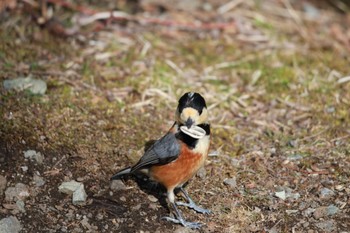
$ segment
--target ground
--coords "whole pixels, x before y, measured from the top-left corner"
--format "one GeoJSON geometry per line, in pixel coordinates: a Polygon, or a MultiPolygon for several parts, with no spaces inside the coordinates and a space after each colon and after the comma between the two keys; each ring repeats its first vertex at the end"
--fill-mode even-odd
{"type": "Polygon", "coordinates": [[[112,187],[109,179],[116,171],[131,164],[139,155],[147,141],[157,139],[169,129],[173,122],[177,99],[187,91],[199,91],[207,100],[212,128],[210,156],[204,168],[194,177],[186,188],[194,199],[202,206],[212,210],[212,215],[201,215],[185,208],[180,208],[187,219],[205,224],[198,232],[348,232],[350,228],[350,127],[350,84],[349,71],[350,32],[346,25],[350,23],[349,7],[343,1],[233,1],[225,5],[229,1],[177,1],[173,6],[164,1],[122,1],[106,4],[101,1],[74,1],[86,8],[77,8],[62,5],[65,1],[49,1],[47,8],[41,8],[30,1],[14,1],[17,5],[1,12],[0,41],[0,179],[0,219],[15,215],[26,232],[193,232],[160,219],[171,212],[165,201],[162,188],[141,177],[127,177],[112,187]],[[3,88],[2,81],[27,76],[46,81],[48,91],[43,95],[34,95],[27,91],[10,91],[3,88]],[[128,12],[134,17],[102,20],[77,28],[73,16],[78,17],[89,9],[100,11],[118,9],[128,12]],[[84,184],[88,197],[84,205],[72,205],[72,196],[57,191],[62,182],[75,180],[84,184]],[[5,191],[19,183],[26,184],[29,196],[6,200],[5,191]],[[33,150],[44,156],[42,162],[24,157],[24,151],[33,150]],[[42,16],[51,9],[55,20],[42,16]],[[18,199],[23,200],[25,209],[18,208],[19,204],[18,199]]]}

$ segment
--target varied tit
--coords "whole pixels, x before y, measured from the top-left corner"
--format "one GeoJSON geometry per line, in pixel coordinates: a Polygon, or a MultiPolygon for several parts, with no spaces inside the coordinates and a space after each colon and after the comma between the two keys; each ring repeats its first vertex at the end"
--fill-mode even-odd
{"type": "Polygon", "coordinates": [[[210,140],[210,125],[208,121],[208,113],[205,100],[199,93],[190,92],[183,95],[179,100],[175,116],[175,122],[167,134],[158,140],[149,148],[135,165],[124,169],[115,174],[111,179],[117,179],[124,175],[136,172],[142,170],[152,179],[160,183],[166,188],[168,199],[175,211],[175,217],[162,217],[166,220],[181,224],[186,227],[195,228],[200,228],[202,224],[197,222],[188,222],[183,217],[177,206],[186,206],[202,214],[209,214],[210,211],[197,206],[185,190],[184,186],[196,173],[204,164],[208,155],[210,140]],[[174,190],[180,190],[185,196],[189,203],[177,202],[175,200],[174,190]]]}

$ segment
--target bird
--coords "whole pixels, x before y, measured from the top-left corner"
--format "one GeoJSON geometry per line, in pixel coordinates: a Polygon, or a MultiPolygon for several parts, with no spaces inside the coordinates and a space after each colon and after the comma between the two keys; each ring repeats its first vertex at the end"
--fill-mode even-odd
{"type": "Polygon", "coordinates": [[[210,210],[202,208],[195,203],[184,188],[188,182],[204,164],[207,158],[210,144],[210,124],[208,118],[208,111],[205,99],[199,93],[193,92],[187,92],[179,99],[175,114],[175,121],[168,132],[151,146],[146,151],[135,165],[121,170],[111,177],[111,180],[119,179],[123,176],[139,172],[143,172],[153,180],[164,186],[167,191],[167,198],[174,210],[174,217],[166,216],[161,219],[182,225],[185,227],[197,229],[201,228],[203,224],[199,222],[194,222],[186,221],[177,206],[185,206],[202,214],[211,214],[210,210]],[[175,191],[181,191],[188,202],[175,202],[175,191]]]}

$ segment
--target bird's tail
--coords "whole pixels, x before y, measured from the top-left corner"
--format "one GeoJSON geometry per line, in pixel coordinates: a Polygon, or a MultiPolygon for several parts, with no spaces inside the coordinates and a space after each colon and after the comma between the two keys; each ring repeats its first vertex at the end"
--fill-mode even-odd
{"type": "Polygon", "coordinates": [[[127,167],[129,168],[126,168],[120,171],[111,177],[110,180],[113,180],[118,179],[122,176],[125,175],[130,174],[131,170],[131,167],[127,167]]]}

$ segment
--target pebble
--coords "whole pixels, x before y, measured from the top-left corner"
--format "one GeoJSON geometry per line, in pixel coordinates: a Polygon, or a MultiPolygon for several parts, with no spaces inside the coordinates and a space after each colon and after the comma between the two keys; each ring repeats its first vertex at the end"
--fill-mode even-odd
{"type": "Polygon", "coordinates": [[[42,177],[36,174],[34,174],[33,179],[34,182],[37,187],[43,186],[46,182],[45,181],[42,177]]]}
{"type": "Polygon", "coordinates": [[[286,189],[278,192],[275,192],[275,196],[283,200],[286,200],[287,198],[294,199],[296,200],[300,198],[300,194],[298,193],[292,193],[293,190],[289,188],[284,188],[286,189]]]}
{"type": "Polygon", "coordinates": [[[156,202],[159,200],[157,198],[152,195],[148,195],[148,199],[152,202],[156,202]]]}
{"type": "Polygon", "coordinates": [[[20,200],[17,200],[16,203],[16,205],[19,211],[23,213],[27,212],[26,211],[25,209],[25,205],[24,201],[20,200]]]}
{"type": "Polygon", "coordinates": [[[14,79],[9,80],[5,80],[3,81],[3,85],[6,90],[14,90],[19,91],[28,90],[33,94],[37,94],[44,95],[47,89],[47,84],[43,80],[35,79],[29,76],[27,77],[22,77],[14,79]]]}
{"type": "Polygon", "coordinates": [[[281,191],[279,192],[275,192],[275,196],[283,200],[284,200],[288,197],[286,197],[286,192],[285,191],[281,191]]]}
{"type": "Polygon", "coordinates": [[[38,164],[42,164],[44,159],[44,156],[39,152],[34,151],[36,150],[28,150],[24,152],[24,157],[27,158],[32,159],[30,160],[35,160],[38,164]]]}
{"type": "Polygon", "coordinates": [[[320,198],[327,199],[335,195],[334,191],[331,190],[327,188],[322,188],[320,192],[320,198]]]}
{"type": "Polygon", "coordinates": [[[223,182],[224,184],[229,186],[229,187],[233,189],[237,188],[237,182],[235,177],[233,178],[226,178],[223,182]]]}
{"type": "Polygon", "coordinates": [[[131,208],[134,212],[135,211],[140,210],[141,206],[141,204],[138,204],[134,206],[131,208]]]}
{"type": "Polygon", "coordinates": [[[326,220],[328,221],[323,221],[315,224],[317,228],[318,227],[322,232],[336,232],[336,227],[337,229],[336,222],[333,220],[326,220]]]}
{"type": "Polygon", "coordinates": [[[339,208],[333,205],[329,205],[331,206],[325,206],[317,208],[315,210],[313,214],[313,215],[315,219],[319,219],[324,217],[333,215],[337,213],[339,209],[339,208]]]}
{"type": "Polygon", "coordinates": [[[26,200],[24,199],[30,196],[29,191],[27,185],[26,185],[22,183],[18,183],[14,186],[16,187],[9,187],[5,192],[5,200],[9,201],[16,200],[26,200]]]}
{"type": "Polygon", "coordinates": [[[7,181],[5,176],[0,175],[0,196],[2,196],[4,191],[6,188],[7,181]]]}
{"type": "Polygon", "coordinates": [[[126,187],[124,183],[120,180],[113,180],[110,185],[110,189],[114,191],[121,190],[126,190],[126,187]]]}
{"type": "Polygon", "coordinates": [[[20,232],[22,228],[20,223],[16,217],[12,216],[9,217],[5,218],[4,218],[0,220],[0,232],[3,233],[16,233],[20,232]]]}
{"type": "Polygon", "coordinates": [[[65,193],[71,195],[73,194],[72,201],[73,204],[76,205],[81,205],[85,203],[87,198],[87,195],[84,188],[84,184],[73,180],[68,182],[63,182],[59,187],[59,192],[65,193]]]}
{"type": "Polygon", "coordinates": [[[66,193],[66,194],[70,194],[70,195],[74,193],[74,191],[78,189],[82,184],[82,183],[77,182],[73,180],[68,182],[63,182],[59,187],[59,192],[66,193]]]}
{"type": "Polygon", "coordinates": [[[206,178],[206,171],[204,167],[201,167],[198,171],[196,175],[198,175],[196,176],[203,180],[206,178]]]}
{"type": "Polygon", "coordinates": [[[344,186],[342,185],[336,185],[335,188],[337,191],[343,191],[344,190],[344,186]]]}
{"type": "Polygon", "coordinates": [[[84,189],[84,185],[82,184],[78,187],[79,188],[75,190],[73,194],[72,203],[75,205],[81,205],[85,203],[87,198],[87,195],[84,189]]]}

